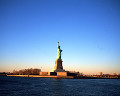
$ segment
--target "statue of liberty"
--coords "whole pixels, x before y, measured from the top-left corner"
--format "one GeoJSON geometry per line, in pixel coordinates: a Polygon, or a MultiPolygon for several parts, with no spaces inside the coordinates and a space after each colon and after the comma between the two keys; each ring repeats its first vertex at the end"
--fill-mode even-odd
{"type": "Polygon", "coordinates": [[[57,50],[57,59],[61,59],[61,54],[62,50],[60,48],[59,43],[58,41],[57,50]]]}

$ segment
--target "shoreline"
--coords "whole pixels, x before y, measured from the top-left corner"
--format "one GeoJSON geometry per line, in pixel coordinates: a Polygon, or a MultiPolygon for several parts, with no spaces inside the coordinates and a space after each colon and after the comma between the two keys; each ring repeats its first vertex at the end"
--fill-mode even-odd
{"type": "Polygon", "coordinates": [[[56,78],[60,79],[58,78],[63,79],[74,79],[74,77],[72,76],[47,76],[35,75],[8,75],[6,76],[17,77],[29,77],[42,78],[55,78],[58,79],[56,78]]]}
{"type": "Polygon", "coordinates": [[[62,79],[120,79],[120,78],[107,78],[95,77],[91,77],[81,76],[77,77],[73,76],[48,76],[34,75],[7,75],[5,76],[16,77],[28,77],[29,79],[29,77],[42,78],[49,78],[62,79]]]}

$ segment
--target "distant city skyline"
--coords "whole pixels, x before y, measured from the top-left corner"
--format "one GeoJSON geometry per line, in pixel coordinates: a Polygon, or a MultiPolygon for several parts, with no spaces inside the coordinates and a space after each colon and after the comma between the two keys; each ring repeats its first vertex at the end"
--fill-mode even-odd
{"type": "Polygon", "coordinates": [[[120,73],[119,69],[120,67],[120,8],[120,1],[118,0],[59,0],[4,0],[0,0],[0,59],[0,72],[12,72],[15,68],[15,70],[31,68],[38,68],[44,71],[48,71],[53,69],[55,64],[55,60],[57,56],[57,43],[59,40],[62,51],[63,68],[66,70],[73,71],[77,71],[81,72],[85,74],[96,74],[101,71],[103,74],[107,74],[120,73]]]}

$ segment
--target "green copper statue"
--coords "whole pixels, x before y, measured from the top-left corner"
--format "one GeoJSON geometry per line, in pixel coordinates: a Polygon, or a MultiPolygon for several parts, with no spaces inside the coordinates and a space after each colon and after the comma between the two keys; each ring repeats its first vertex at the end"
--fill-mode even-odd
{"type": "Polygon", "coordinates": [[[61,59],[61,54],[62,50],[60,48],[59,43],[58,41],[57,50],[57,59],[61,59]]]}

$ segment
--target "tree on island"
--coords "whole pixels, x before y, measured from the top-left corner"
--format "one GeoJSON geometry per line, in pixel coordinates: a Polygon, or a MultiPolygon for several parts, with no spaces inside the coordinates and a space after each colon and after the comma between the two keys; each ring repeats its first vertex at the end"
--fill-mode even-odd
{"type": "Polygon", "coordinates": [[[41,69],[36,69],[38,68],[33,69],[32,68],[28,69],[23,69],[18,71],[14,70],[13,69],[13,74],[16,75],[39,75],[39,72],[41,72],[41,69]]]}

